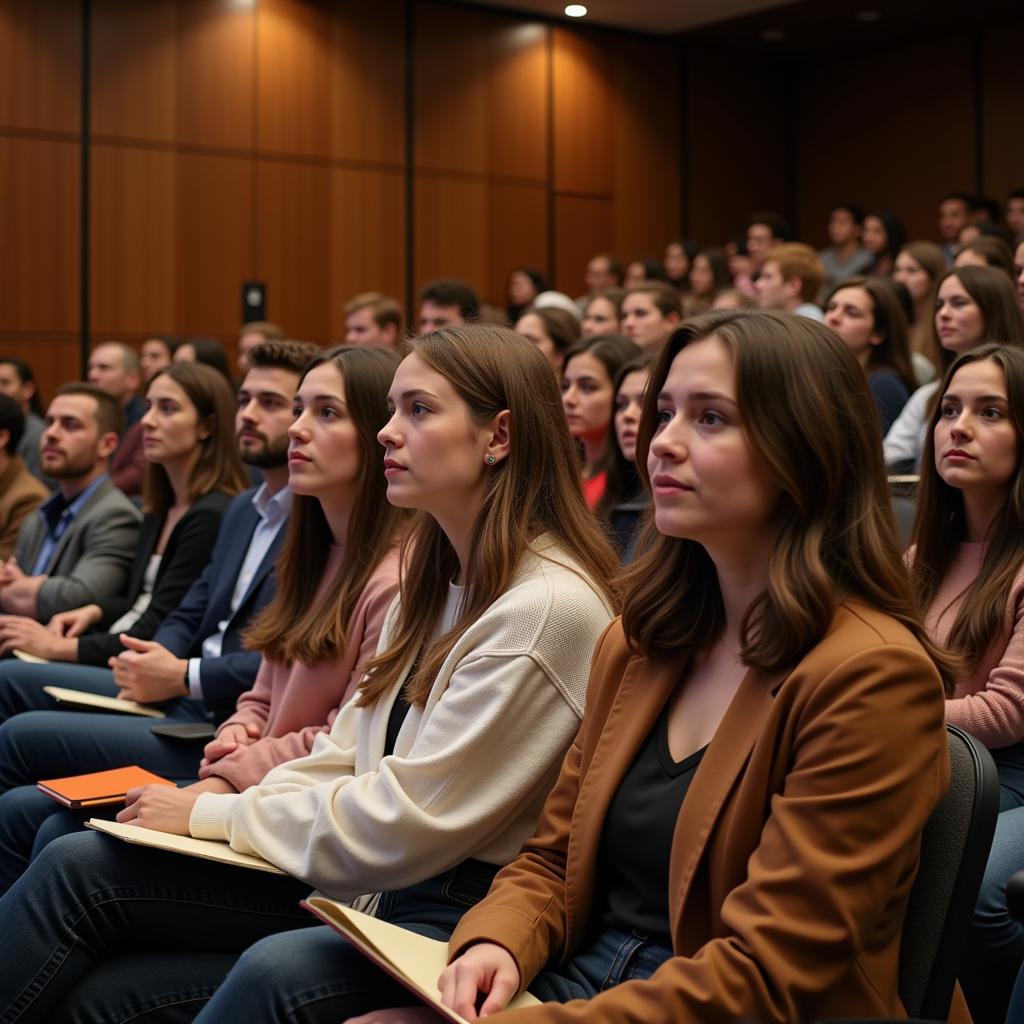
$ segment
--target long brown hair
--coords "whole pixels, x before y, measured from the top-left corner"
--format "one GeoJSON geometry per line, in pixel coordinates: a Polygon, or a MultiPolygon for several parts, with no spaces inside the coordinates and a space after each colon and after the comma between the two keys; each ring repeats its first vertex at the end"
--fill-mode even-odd
{"type": "Polygon", "coordinates": [[[400,678],[412,655],[419,651],[417,666],[404,691],[411,703],[422,705],[444,660],[467,628],[508,589],[518,566],[541,535],[550,535],[610,602],[614,603],[610,580],[617,567],[617,557],[584,502],[579,485],[576,457],[550,366],[538,350],[518,334],[496,326],[480,324],[446,328],[411,340],[408,348],[448,381],[468,408],[468,418],[480,425],[507,409],[510,414],[509,456],[488,470],[487,492],[472,531],[469,564],[465,567],[466,593],[453,628],[431,641],[448,594],[448,583],[459,574],[459,558],[435,519],[423,514],[403,545],[401,605],[389,648],[372,659],[356,702],[361,706],[371,705],[400,678]]]}
{"type": "MultiPolygon", "coordinates": [[[[211,367],[197,363],[176,363],[155,373],[149,384],[163,375],[173,381],[181,388],[196,411],[199,422],[205,424],[210,434],[200,442],[201,451],[190,477],[188,487],[188,503],[216,489],[235,496],[249,486],[249,480],[238,454],[234,430],[236,403],[235,394],[225,378],[211,367]]],[[[147,462],[143,486],[144,510],[147,514],[164,515],[174,503],[174,493],[166,471],[161,464],[147,462]]]]}
{"type": "Polygon", "coordinates": [[[839,291],[849,288],[859,288],[867,294],[872,309],[873,329],[882,339],[879,344],[871,346],[866,371],[868,375],[879,370],[886,370],[896,375],[910,393],[918,387],[911,359],[908,325],[893,284],[885,278],[856,276],[842,280],[829,292],[826,302],[826,306],[839,291]]]}
{"type": "Polygon", "coordinates": [[[1007,499],[990,527],[988,548],[978,575],[965,592],[947,640],[947,646],[962,657],[969,669],[974,670],[1002,632],[1007,599],[1014,580],[1024,564],[1024,475],[1021,458],[1024,453],[1024,348],[989,343],[960,356],[946,372],[939,391],[940,399],[932,415],[922,457],[922,467],[913,532],[914,550],[912,577],[923,609],[928,609],[968,532],[962,491],[947,484],[935,469],[934,432],[941,415],[941,401],[958,369],[972,363],[991,359],[1005,374],[1010,417],[1016,430],[1018,447],[1016,473],[1008,485],[1007,499]]]}
{"type": "Polygon", "coordinates": [[[349,521],[343,559],[333,580],[316,601],[316,592],[322,581],[325,554],[334,540],[319,499],[297,494],[293,496],[287,531],[276,565],[277,594],[244,634],[245,645],[280,663],[320,664],[338,660],[345,651],[347,630],[353,612],[371,575],[395,544],[408,516],[387,502],[382,450],[376,436],[388,419],[387,393],[400,359],[388,349],[341,346],[322,353],[308,364],[299,382],[314,368],[329,363],[342,375],[346,408],[357,430],[360,453],[360,471],[354,487],[357,496],[349,521]]]}
{"type": "Polygon", "coordinates": [[[924,301],[914,303],[914,316],[910,334],[912,350],[923,355],[937,367],[941,365],[943,351],[940,345],[935,327],[935,303],[939,282],[947,268],[945,255],[940,247],[931,241],[915,240],[904,245],[899,253],[907,253],[925,272],[929,279],[929,291],[924,301]],[[924,310],[924,317],[918,317],[918,309],[924,310]]]}
{"type": "MultiPolygon", "coordinates": [[[[735,369],[737,401],[748,443],[781,492],[775,511],[767,590],[750,606],[741,624],[742,658],[745,665],[772,672],[791,667],[826,634],[838,601],[856,596],[902,622],[934,659],[948,689],[956,671],[949,656],[929,640],[923,628],[897,542],[880,445],[878,414],[865,376],[854,356],[833,332],[810,319],[768,312],[719,311],[692,318],[672,334],[648,384],[637,444],[637,464],[646,487],[651,489],[646,459],[657,424],[657,402],[674,357],[689,344],[714,336],[729,350],[735,369]]],[[[699,543],[658,534],[650,518],[646,550],[625,575],[624,629],[633,648],[648,657],[659,658],[703,652],[723,634],[725,614],[715,565],[699,543]]]]}

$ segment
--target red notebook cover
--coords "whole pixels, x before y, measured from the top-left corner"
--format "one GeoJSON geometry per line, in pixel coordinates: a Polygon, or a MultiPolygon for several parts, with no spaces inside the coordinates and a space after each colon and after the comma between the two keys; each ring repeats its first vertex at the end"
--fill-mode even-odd
{"type": "Polygon", "coordinates": [[[138,766],[131,766],[122,768],[57,779],[43,780],[37,783],[39,790],[63,805],[72,809],[122,803],[128,790],[141,786],[152,784],[174,786],[174,783],[138,766]]]}

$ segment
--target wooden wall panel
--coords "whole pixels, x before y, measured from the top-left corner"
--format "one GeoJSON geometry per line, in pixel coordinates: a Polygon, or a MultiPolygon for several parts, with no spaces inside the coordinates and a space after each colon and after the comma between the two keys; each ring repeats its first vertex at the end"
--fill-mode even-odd
{"type": "Polygon", "coordinates": [[[92,326],[97,333],[121,332],[131,336],[153,333],[235,335],[239,323],[241,281],[251,274],[252,190],[248,163],[237,159],[98,145],[93,150],[91,269],[92,326]]]}
{"type": "Polygon", "coordinates": [[[237,147],[252,147],[254,15],[252,9],[224,0],[148,0],[143,5],[132,0],[95,0],[93,7],[92,131],[98,136],[141,140],[237,147]]]}
{"type": "Polygon", "coordinates": [[[554,287],[575,297],[585,292],[584,275],[587,262],[595,253],[613,251],[614,233],[614,214],[612,200],[561,196],[555,199],[554,226],[556,246],[554,287]]]}
{"type": "Polygon", "coordinates": [[[1020,107],[1021,87],[1021,55],[1024,50],[1024,27],[986,32],[983,44],[983,75],[984,91],[983,144],[984,192],[1003,201],[1010,190],[1024,187],[1024,134],[1020,107]]]}
{"type": "Polygon", "coordinates": [[[0,223],[3,227],[3,242],[0,249],[0,331],[57,332],[74,330],[78,327],[80,219],[79,198],[80,146],[74,142],[0,136],[0,223]]]}
{"type": "Polygon", "coordinates": [[[782,71],[714,49],[687,50],[683,57],[687,82],[685,119],[689,142],[689,164],[681,170],[688,180],[687,233],[704,246],[721,245],[737,233],[745,231],[749,214],[762,208],[787,212],[787,184],[791,172],[787,141],[786,93],[782,71]]]}
{"type": "Polygon", "coordinates": [[[0,126],[46,131],[79,132],[81,113],[81,27],[79,19],[66,0],[0,0],[0,126]]]}
{"type": "Polygon", "coordinates": [[[403,9],[396,0],[386,0],[370,8],[332,5],[306,0],[265,0],[258,9],[258,148],[269,152],[399,163],[404,155],[403,9]]]}
{"type": "Polygon", "coordinates": [[[543,187],[460,180],[431,175],[417,179],[415,197],[415,279],[418,288],[435,277],[459,277],[471,284],[483,298],[503,308],[507,303],[507,277],[512,268],[522,265],[544,268],[547,251],[547,192],[543,187]]]}
{"type": "Polygon", "coordinates": [[[613,142],[610,155],[613,180],[613,249],[624,261],[649,255],[660,257],[666,245],[681,233],[680,214],[681,197],[680,160],[681,118],[679,68],[675,47],[666,42],[626,39],[616,48],[614,73],[613,142]]]}
{"type": "Polygon", "coordinates": [[[829,55],[800,74],[798,125],[798,187],[800,235],[814,245],[826,245],[827,217],[834,202],[858,201],[866,208],[888,208],[901,214],[910,238],[936,238],[936,210],[942,195],[952,191],[972,191],[974,175],[973,140],[972,73],[970,48],[958,39],[945,39],[873,54],[861,52],[839,60],[829,55]]]}
{"type": "Polygon", "coordinates": [[[547,176],[547,32],[541,24],[477,10],[459,11],[457,20],[447,5],[429,3],[416,5],[414,87],[415,162],[417,168],[532,178],[539,181],[547,176]]]}

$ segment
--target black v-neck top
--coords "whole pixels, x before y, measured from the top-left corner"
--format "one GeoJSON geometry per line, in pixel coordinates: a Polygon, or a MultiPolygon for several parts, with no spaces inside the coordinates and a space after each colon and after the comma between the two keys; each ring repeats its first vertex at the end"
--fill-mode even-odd
{"type": "Polygon", "coordinates": [[[669,702],[656,721],[613,797],[603,827],[599,857],[599,886],[594,902],[606,927],[643,936],[662,946],[672,948],[669,920],[669,866],[674,832],[681,806],[706,749],[702,748],[680,762],[674,761],[669,750],[668,733],[669,702]]]}

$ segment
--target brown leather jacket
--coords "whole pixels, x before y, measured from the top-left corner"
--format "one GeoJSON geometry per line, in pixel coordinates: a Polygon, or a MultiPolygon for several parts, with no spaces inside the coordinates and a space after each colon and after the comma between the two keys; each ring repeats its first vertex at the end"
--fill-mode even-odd
{"type": "MultiPolygon", "coordinates": [[[[909,891],[916,873],[922,826],[949,782],[943,691],[935,667],[908,631],[893,619],[857,601],[841,605],[826,636],[791,671],[773,676],[748,671],[700,764],[675,826],[667,901],[675,955],[647,980],[626,982],[591,999],[509,1012],[509,1021],[674,1024],[735,1020],[784,1022],[843,1017],[905,1017],[897,992],[900,935],[909,891]]],[[[599,844],[605,814],[620,781],[685,669],[685,662],[655,663],[630,653],[619,622],[614,622],[599,643],[590,683],[586,716],[532,839],[517,859],[499,873],[487,898],[467,913],[451,938],[452,957],[476,941],[495,941],[513,953],[526,987],[540,969],[584,949],[600,925],[594,889],[599,844]]],[[[953,1019],[968,1019],[959,997],[953,1019]]]]}
{"type": "Polygon", "coordinates": [[[13,552],[20,527],[25,518],[32,513],[51,495],[45,485],[32,475],[20,457],[12,456],[6,470],[0,476],[0,560],[6,560],[13,552]]]}

